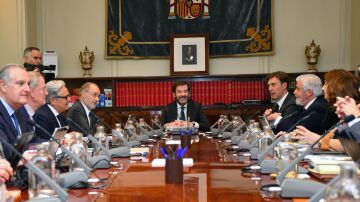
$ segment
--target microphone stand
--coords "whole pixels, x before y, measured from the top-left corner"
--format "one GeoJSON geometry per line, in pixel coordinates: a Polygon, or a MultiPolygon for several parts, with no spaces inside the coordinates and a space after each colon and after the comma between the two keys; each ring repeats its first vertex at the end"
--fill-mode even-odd
{"type": "Polygon", "coordinates": [[[29,123],[33,125],[37,128],[38,128],[42,131],[53,141],[57,143],[62,151],[63,151],[71,158],[83,168],[85,173],[88,175],[90,175],[90,173],[92,170],[90,167],[77,156],[61,144],[57,139],[53,138],[51,134],[41,126],[33,121],[32,120],[28,120],[29,123]]]}
{"type": "MultiPolygon", "coordinates": [[[[52,188],[53,188],[59,197],[61,201],[67,201],[68,195],[68,193],[63,189],[54,181],[43,171],[37,167],[30,161],[26,161],[26,160],[12,145],[5,141],[2,141],[3,145],[4,144],[18,156],[22,159],[24,159],[26,162],[25,166],[34,173],[40,178],[47,184],[52,188]]],[[[51,198],[47,198],[47,200],[51,200],[51,198]]]]}
{"type": "Polygon", "coordinates": [[[90,134],[89,134],[77,123],[70,118],[68,117],[66,117],[66,120],[70,121],[73,125],[74,124],[82,133],[87,134],[88,139],[89,139],[105,153],[105,155],[109,157],[110,159],[111,157],[111,155],[109,151],[100,143],[90,134]]]}

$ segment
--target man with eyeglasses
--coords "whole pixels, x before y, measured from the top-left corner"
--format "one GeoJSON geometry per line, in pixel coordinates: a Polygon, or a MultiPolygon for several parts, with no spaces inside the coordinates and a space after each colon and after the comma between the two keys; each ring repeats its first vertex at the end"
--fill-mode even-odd
{"type": "MultiPolygon", "coordinates": [[[[94,131],[98,120],[97,119],[93,114],[92,110],[94,110],[99,100],[100,90],[98,86],[94,83],[90,82],[87,82],[81,86],[80,91],[80,95],[79,100],[76,101],[71,107],[68,112],[67,116],[71,119],[73,120],[88,133],[92,134],[94,131]]],[[[77,131],[81,132],[76,126],[69,122],[70,130],[77,131]]],[[[84,134],[85,137],[88,134],[84,134]]]]}
{"type": "MultiPolygon", "coordinates": [[[[46,86],[48,94],[46,97],[46,104],[40,107],[35,113],[33,117],[34,121],[41,126],[51,134],[52,134],[55,128],[64,126],[68,125],[65,116],[61,114],[68,110],[69,96],[69,92],[65,85],[65,82],[61,80],[52,80],[47,83],[46,86]]],[[[35,131],[38,137],[45,140],[49,140],[49,137],[42,130],[36,129],[35,131]]]]}

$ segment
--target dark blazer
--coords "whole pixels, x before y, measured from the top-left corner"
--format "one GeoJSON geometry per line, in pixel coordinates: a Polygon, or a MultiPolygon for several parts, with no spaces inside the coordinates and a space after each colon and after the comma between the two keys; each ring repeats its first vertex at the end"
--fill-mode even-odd
{"type": "Polygon", "coordinates": [[[300,115],[296,121],[304,117],[310,113],[314,111],[317,112],[311,116],[307,119],[303,121],[299,124],[305,127],[309,130],[315,133],[319,134],[323,134],[325,132],[323,131],[322,130],[322,124],[328,109],[328,104],[326,100],[325,101],[324,96],[320,96],[316,98],[316,99],[309,107],[307,110],[303,110],[303,111],[300,115]]]}
{"type": "MultiPolygon", "coordinates": [[[[210,124],[205,115],[203,114],[201,104],[193,101],[189,101],[188,104],[187,108],[188,112],[187,115],[190,116],[190,121],[194,121],[198,123],[199,125],[199,130],[202,131],[209,131],[210,129],[210,124]]],[[[175,121],[178,117],[177,112],[177,105],[176,101],[174,101],[167,105],[162,111],[162,124],[163,124],[175,121]]]]}
{"type": "MultiPolygon", "coordinates": [[[[33,117],[34,121],[35,122],[45,129],[48,133],[52,134],[54,132],[55,128],[60,127],[55,116],[46,103],[45,105],[41,106],[35,113],[33,117]]],[[[36,127],[35,132],[35,133],[37,137],[45,140],[49,140],[50,139],[48,135],[43,131],[37,128],[36,127]]],[[[62,126],[66,126],[68,125],[65,118],[61,115],[57,117],[59,121],[61,125],[62,126]]]]}
{"type": "MultiPolygon", "coordinates": [[[[18,140],[17,139],[18,132],[16,130],[11,117],[2,103],[0,100],[0,141],[5,141],[15,146],[18,140]]],[[[22,108],[19,109],[15,111],[17,119],[18,119],[19,125],[22,133],[24,133],[32,131],[32,127],[29,126],[28,121],[29,117],[24,115],[22,111],[22,108]]],[[[3,145],[3,148],[5,156],[11,163],[12,160],[14,155],[9,148],[5,145],[3,145]]]]}
{"type": "MultiPolygon", "coordinates": [[[[71,119],[75,122],[87,132],[88,133],[83,135],[86,136],[88,135],[86,134],[93,134],[93,133],[95,130],[97,122],[98,121],[96,117],[92,116],[91,117],[91,112],[89,117],[90,119],[90,126],[88,121],[86,112],[83,106],[79,100],[72,105],[67,114],[67,117],[71,119]]],[[[82,131],[72,123],[70,122],[69,124],[71,132],[72,131],[77,131],[82,133],[82,131]]]]}
{"type": "Polygon", "coordinates": [[[282,105],[278,111],[273,111],[276,112],[281,113],[281,116],[284,118],[279,121],[279,122],[273,129],[275,133],[278,133],[280,131],[287,131],[291,126],[291,125],[295,123],[293,118],[291,117],[287,118],[287,116],[296,111],[300,114],[302,111],[302,107],[298,105],[296,105],[295,99],[296,99],[294,95],[290,93],[289,93],[285,99],[282,105]]]}
{"type": "Polygon", "coordinates": [[[356,123],[350,127],[346,127],[340,134],[340,136],[345,138],[349,138],[356,141],[358,143],[360,143],[360,122],[358,122],[356,123]]]}
{"type": "Polygon", "coordinates": [[[331,107],[329,107],[324,119],[322,123],[322,126],[321,131],[326,131],[334,125],[340,121],[340,120],[337,115],[336,112],[336,108],[334,107],[329,108],[331,107]]]}

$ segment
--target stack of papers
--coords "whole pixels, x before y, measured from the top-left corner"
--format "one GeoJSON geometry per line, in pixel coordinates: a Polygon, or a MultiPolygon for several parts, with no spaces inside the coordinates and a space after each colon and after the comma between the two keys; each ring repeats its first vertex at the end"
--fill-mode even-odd
{"type": "Polygon", "coordinates": [[[309,166],[309,170],[316,173],[321,174],[339,174],[340,172],[340,164],[347,163],[351,163],[353,162],[351,158],[351,157],[343,155],[308,155],[304,158],[310,160],[309,166]]]}

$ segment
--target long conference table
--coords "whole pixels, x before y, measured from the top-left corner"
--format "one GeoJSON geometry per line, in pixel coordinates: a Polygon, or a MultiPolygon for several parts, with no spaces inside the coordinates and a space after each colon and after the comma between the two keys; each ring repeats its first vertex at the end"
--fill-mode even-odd
{"type": "MultiPolygon", "coordinates": [[[[95,201],[99,202],[112,201],[126,201],[137,202],[154,201],[159,202],[163,201],[186,202],[237,201],[292,201],[293,199],[278,198],[276,199],[263,199],[259,190],[261,186],[266,184],[275,183],[275,180],[268,175],[262,175],[258,173],[242,173],[241,168],[251,163],[248,156],[240,156],[228,150],[228,142],[202,136],[197,137],[191,148],[186,154],[185,158],[193,158],[194,163],[192,167],[184,167],[184,175],[183,184],[165,184],[165,167],[152,167],[151,161],[156,158],[164,158],[159,150],[159,146],[164,144],[164,140],[162,139],[150,144],[150,154],[146,157],[115,158],[114,160],[119,162],[120,167],[114,167],[107,169],[98,169],[92,173],[92,177],[103,178],[107,178],[101,189],[74,189],[68,190],[69,196],[68,201],[74,201],[78,202],[87,201],[95,201]]],[[[23,191],[22,196],[23,200],[27,198],[27,194],[23,191]]]]}

